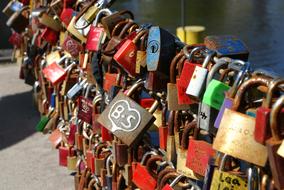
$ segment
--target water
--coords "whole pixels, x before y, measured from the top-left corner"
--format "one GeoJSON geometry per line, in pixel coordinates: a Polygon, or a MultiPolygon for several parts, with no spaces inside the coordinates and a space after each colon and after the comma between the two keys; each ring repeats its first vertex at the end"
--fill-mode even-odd
{"type": "MultiPolygon", "coordinates": [[[[185,13],[186,25],[202,25],[206,27],[205,35],[231,34],[236,35],[244,41],[250,50],[250,62],[257,68],[264,67],[267,69],[273,70],[283,76],[284,76],[284,0],[195,0],[186,0],[185,13]]],[[[138,23],[150,23],[158,25],[174,33],[176,28],[181,25],[180,6],[180,0],[117,0],[113,8],[117,10],[128,9],[134,13],[135,19],[138,23]]]]}

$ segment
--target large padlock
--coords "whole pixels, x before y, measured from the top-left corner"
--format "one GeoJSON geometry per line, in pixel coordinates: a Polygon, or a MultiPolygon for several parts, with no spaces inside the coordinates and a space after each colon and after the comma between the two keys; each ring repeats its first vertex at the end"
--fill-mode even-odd
{"type": "Polygon", "coordinates": [[[248,60],[249,53],[248,49],[244,43],[244,42],[239,39],[238,37],[230,35],[221,35],[217,36],[209,36],[205,37],[204,42],[207,48],[216,51],[217,55],[217,57],[229,57],[235,59],[240,59],[246,61],[248,60]]]}
{"type": "MultiPolygon", "coordinates": [[[[167,103],[168,109],[172,111],[181,110],[185,110],[190,108],[190,105],[188,104],[178,104],[178,94],[176,82],[176,77],[175,72],[178,61],[183,57],[183,53],[180,53],[175,56],[170,65],[170,83],[167,84],[167,103]]],[[[157,81],[152,81],[155,82],[157,81]]]]}
{"type": "Polygon", "coordinates": [[[194,71],[189,84],[186,90],[186,93],[192,97],[194,99],[195,99],[199,100],[202,96],[204,92],[204,89],[206,82],[208,71],[207,67],[215,54],[215,52],[210,50],[205,50],[206,57],[203,62],[202,65],[202,67],[195,67],[194,71]]]}
{"type": "Polygon", "coordinates": [[[25,6],[13,13],[6,23],[7,26],[13,29],[17,32],[20,33],[24,31],[25,29],[29,24],[29,20],[25,15],[24,17],[24,12],[28,10],[29,10],[29,6],[25,6]]]}
{"type": "Polygon", "coordinates": [[[266,147],[259,143],[254,140],[255,118],[249,116],[245,114],[238,112],[239,106],[244,95],[246,91],[250,88],[259,85],[268,86],[271,79],[263,77],[253,77],[241,85],[238,91],[234,100],[233,105],[231,109],[225,109],[225,111],[221,121],[220,126],[213,144],[213,148],[221,152],[235,157],[246,161],[260,166],[264,166],[267,160],[267,151],[266,147]],[[242,148],[245,144],[246,148],[242,148]],[[258,155],[257,157],[254,155],[258,155]]]}
{"type": "MultiPolygon", "coordinates": [[[[256,141],[260,143],[265,144],[265,141],[269,139],[271,136],[269,124],[269,120],[271,111],[272,102],[273,94],[278,86],[284,83],[284,80],[280,78],[279,78],[272,81],[269,87],[266,98],[265,98],[261,107],[257,108],[256,113],[256,118],[255,131],[254,136],[256,141]]],[[[282,115],[284,110],[283,110],[279,113],[282,115]]],[[[283,126],[278,128],[282,128],[283,130],[283,126]]]]}
{"type": "Polygon", "coordinates": [[[87,50],[92,51],[99,51],[101,48],[101,46],[104,42],[106,38],[106,35],[105,30],[103,27],[99,26],[99,21],[101,18],[103,14],[110,15],[113,13],[108,9],[103,9],[99,11],[96,18],[94,22],[91,26],[90,30],[87,36],[86,47],[87,50]]]}
{"type": "Polygon", "coordinates": [[[133,85],[128,91],[125,96],[121,91],[117,95],[112,101],[106,108],[103,112],[98,119],[98,123],[99,122],[121,140],[121,141],[129,146],[133,144],[134,142],[139,140],[144,132],[152,125],[155,119],[152,114],[157,108],[160,102],[157,100],[153,103],[152,107],[147,111],[130,98],[128,97],[135,93],[135,91],[144,86],[144,81],[139,81],[133,85]],[[125,135],[127,133],[130,135],[125,135]]]}
{"type": "Polygon", "coordinates": [[[284,96],[281,96],[274,104],[271,111],[270,118],[270,126],[271,130],[272,138],[268,139],[266,142],[268,152],[270,168],[271,168],[272,175],[275,185],[276,189],[284,189],[284,182],[283,178],[284,174],[284,158],[277,154],[277,150],[278,150],[282,142],[280,135],[281,133],[279,125],[280,114],[282,109],[284,106],[284,96]]]}
{"type": "Polygon", "coordinates": [[[156,153],[152,152],[149,152],[145,153],[141,161],[141,163],[136,163],[136,165],[132,167],[134,168],[132,180],[135,185],[142,190],[154,190],[157,184],[157,183],[156,179],[151,176],[149,172],[146,168],[145,165],[148,157],[152,155],[156,155],[156,153]]]}
{"type": "Polygon", "coordinates": [[[123,70],[131,76],[136,76],[136,67],[137,49],[137,44],[140,40],[140,39],[143,35],[147,35],[147,32],[149,31],[143,30],[139,32],[133,40],[128,39],[123,43],[114,56],[114,60],[120,65],[123,70]]]}
{"type": "Polygon", "coordinates": [[[219,128],[221,120],[223,116],[225,109],[228,108],[228,109],[232,107],[234,99],[235,96],[237,92],[240,85],[244,80],[249,72],[250,68],[250,65],[248,61],[242,68],[241,70],[238,74],[234,82],[234,83],[228,92],[227,94],[226,92],[225,98],[221,107],[218,114],[214,124],[214,127],[219,128]]]}
{"type": "Polygon", "coordinates": [[[70,55],[74,57],[78,57],[80,51],[84,50],[83,49],[82,45],[76,40],[72,38],[71,38],[68,34],[64,40],[63,44],[61,44],[63,50],[64,50],[71,54],[70,55]]]}
{"type": "Polygon", "coordinates": [[[146,53],[147,51],[146,59],[147,69],[151,74],[146,76],[149,78],[150,82],[151,80],[152,77],[154,81],[148,83],[147,88],[151,90],[159,90],[155,88],[155,80],[159,80],[162,82],[159,86],[160,90],[164,89],[166,89],[167,82],[169,81],[169,77],[168,77],[170,72],[169,67],[170,69],[171,60],[174,58],[176,49],[175,40],[174,36],[165,30],[157,26],[154,26],[149,29],[149,33],[148,37],[147,46],[146,53]],[[156,75],[154,76],[151,75],[156,75]]]}
{"type": "Polygon", "coordinates": [[[216,81],[217,85],[211,86],[211,89],[208,88],[211,80],[214,80],[214,76],[218,74],[218,71],[222,68],[226,68],[228,64],[229,63],[225,60],[220,60],[220,62],[217,61],[215,65],[213,66],[208,74],[206,85],[206,90],[203,97],[203,101],[199,103],[198,114],[197,113],[198,117],[197,119],[199,128],[207,131],[212,134],[216,134],[216,128],[214,128],[214,123],[216,118],[218,114],[218,109],[215,108],[210,106],[211,102],[217,103],[221,102],[220,98],[221,99],[224,98],[225,94],[223,94],[223,89],[227,89],[229,87],[221,82],[220,81],[221,91],[218,88],[219,81],[216,81]],[[218,95],[218,98],[213,95],[214,93],[218,95]],[[217,102],[213,101],[217,98],[217,102]]]}

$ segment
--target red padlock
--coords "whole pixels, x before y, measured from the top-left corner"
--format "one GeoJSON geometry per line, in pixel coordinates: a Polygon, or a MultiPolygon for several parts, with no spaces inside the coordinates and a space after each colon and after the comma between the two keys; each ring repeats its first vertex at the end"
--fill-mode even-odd
{"type": "Polygon", "coordinates": [[[72,147],[75,143],[75,134],[77,130],[77,129],[76,125],[72,124],[70,124],[69,129],[70,127],[69,135],[67,141],[68,139],[68,145],[69,143],[72,147]]]}
{"type": "Polygon", "coordinates": [[[86,47],[87,50],[92,51],[97,51],[101,49],[101,46],[104,42],[106,38],[106,33],[103,27],[99,26],[99,21],[104,13],[106,15],[110,15],[113,13],[108,9],[103,9],[98,12],[95,20],[93,24],[91,25],[90,30],[87,36],[86,47]]]}
{"type": "Polygon", "coordinates": [[[85,96],[80,96],[78,102],[79,100],[78,111],[78,115],[77,117],[83,121],[89,124],[92,124],[92,118],[93,108],[93,104],[92,100],[88,99],[88,96],[90,91],[92,87],[93,86],[89,85],[86,90],[85,96]]]}
{"type": "Polygon", "coordinates": [[[182,71],[179,79],[176,80],[177,85],[178,97],[178,103],[181,104],[190,104],[194,103],[189,97],[186,93],[186,90],[189,84],[196,66],[202,66],[198,64],[197,64],[192,61],[193,57],[193,54],[203,48],[205,48],[202,46],[198,47],[190,46],[185,46],[183,50],[185,55],[188,60],[185,61],[183,65],[182,71]],[[190,51],[190,55],[188,51],[192,48],[193,48],[191,52],[190,51]]]}
{"type": "Polygon", "coordinates": [[[152,98],[143,98],[141,99],[140,99],[139,103],[142,107],[146,109],[151,107],[153,104],[155,100],[152,98]]]}
{"type": "Polygon", "coordinates": [[[21,44],[22,44],[23,40],[20,34],[16,32],[13,32],[9,38],[8,40],[10,44],[14,45],[15,47],[20,48],[21,44]]]}
{"type": "Polygon", "coordinates": [[[81,44],[82,43],[80,43],[74,39],[69,36],[67,36],[64,41],[62,45],[61,45],[63,50],[67,51],[69,53],[74,57],[76,57],[80,54],[78,53],[83,50],[83,48],[81,44]]]}
{"type": "Polygon", "coordinates": [[[59,63],[54,62],[51,64],[45,67],[42,72],[47,80],[48,80],[54,85],[58,84],[59,82],[63,81],[67,73],[66,70],[68,70],[71,66],[72,64],[67,67],[65,71],[59,64],[65,60],[66,58],[66,56],[64,56],[57,62],[59,63]]]}
{"type": "MultiPolygon", "coordinates": [[[[257,108],[256,113],[256,121],[255,126],[254,137],[256,141],[262,144],[265,144],[265,141],[271,138],[270,123],[269,125],[270,119],[270,115],[272,103],[273,93],[277,87],[284,83],[284,80],[282,79],[277,79],[273,80],[269,87],[266,98],[263,103],[262,106],[257,108]]],[[[284,119],[280,120],[280,127],[282,130],[284,126],[283,124],[283,120],[284,119]]],[[[284,113],[284,109],[282,109],[280,113],[281,116],[278,118],[283,118],[284,113]]]]}
{"type": "Polygon", "coordinates": [[[132,180],[135,185],[142,190],[154,190],[156,187],[157,183],[156,179],[151,176],[149,172],[146,168],[144,164],[145,164],[147,160],[146,160],[148,156],[155,154],[152,152],[149,152],[145,153],[142,159],[141,163],[134,163],[132,164],[133,172],[132,180]]]}
{"type": "Polygon", "coordinates": [[[114,60],[122,67],[122,69],[130,75],[132,76],[136,76],[136,62],[137,48],[137,44],[141,37],[148,34],[148,31],[146,30],[142,30],[137,34],[133,40],[127,39],[120,47],[114,56],[114,60]]]}
{"type": "Polygon", "coordinates": [[[59,36],[59,33],[47,27],[46,27],[42,33],[41,36],[42,40],[43,38],[44,40],[52,45],[56,44],[58,40],[59,36]]]}
{"type": "Polygon", "coordinates": [[[61,13],[60,18],[61,21],[67,26],[69,25],[72,19],[74,11],[72,8],[64,8],[61,13]]]}
{"type": "Polygon", "coordinates": [[[61,146],[59,148],[59,165],[62,166],[67,167],[67,157],[69,156],[73,156],[75,155],[75,151],[73,147],[69,147],[61,146]]]}
{"type": "Polygon", "coordinates": [[[108,141],[112,141],[113,139],[112,133],[107,129],[103,126],[101,126],[101,133],[102,141],[104,142],[108,141]]]}
{"type": "Polygon", "coordinates": [[[167,109],[166,106],[164,106],[162,112],[162,126],[159,127],[159,142],[160,148],[166,150],[167,146],[168,129],[167,120],[166,122],[167,115],[166,117],[167,113],[167,109]]]}

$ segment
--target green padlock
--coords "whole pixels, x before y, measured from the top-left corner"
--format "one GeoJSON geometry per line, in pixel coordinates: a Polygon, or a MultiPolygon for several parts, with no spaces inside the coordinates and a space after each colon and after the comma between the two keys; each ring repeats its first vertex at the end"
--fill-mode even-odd
{"type": "Polygon", "coordinates": [[[36,127],[36,131],[41,132],[43,131],[50,118],[46,116],[42,116],[39,122],[36,127]]]}
{"type": "Polygon", "coordinates": [[[230,86],[222,82],[215,79],[212,79],[209,84],[204,95],[202,102],[218,110],[220,109],[224,100],[225,96],[225,91],[229,90],[230,88],[230,86]]]}

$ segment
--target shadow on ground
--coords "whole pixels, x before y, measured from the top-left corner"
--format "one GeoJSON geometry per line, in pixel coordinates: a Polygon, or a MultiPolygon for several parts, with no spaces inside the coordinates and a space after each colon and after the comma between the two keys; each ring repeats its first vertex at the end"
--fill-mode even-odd
{"type": "Polygon", "coordinates": [[[18,94],[7,96],[0,98],[0,150],[1,150],[15,144],[31,135],[36,132],[35,127],[40,117],[34,106],[32,99],[32,92],[31,91],[18,94]]]}

